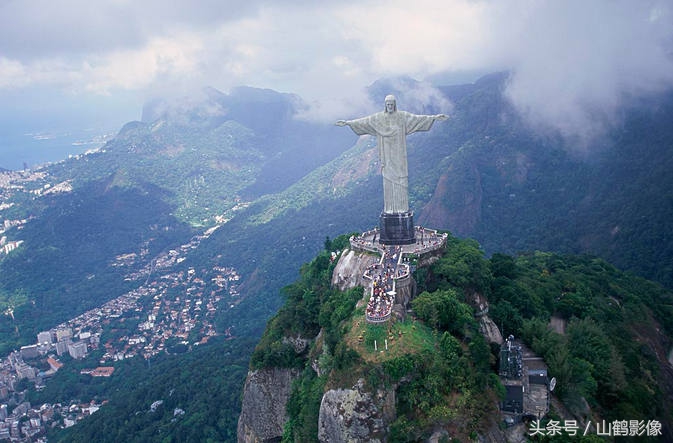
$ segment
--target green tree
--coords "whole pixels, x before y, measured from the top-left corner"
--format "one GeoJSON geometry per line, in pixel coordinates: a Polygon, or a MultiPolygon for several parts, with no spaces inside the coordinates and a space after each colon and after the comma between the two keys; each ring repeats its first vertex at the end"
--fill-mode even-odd
{"type": "Polygon", "coordinates": [[[445,287],[447,282],[450,286],[461,288],[466,291],[475,291],[487,295],[490,289],[491,281],[493,278],[488,262],[484,257],[483,253],[479,245],[476,241],[470,239],[466,240],[460,240],[450,237],[447,241],[447,252],[432,268],[434,273],[440,280],[440,287],[445,287]]]}
{"type": "Polygon", "coordinates": [[[414,311],[419,318],[425,321],[434,328],[442,330],[447,330],[462,335],[466,325],[472,322],[472,312],[470,307],[458,300],[455,290],[449,289],[432,292],[424,292],[415,298],[411,304],[414,311]]]}

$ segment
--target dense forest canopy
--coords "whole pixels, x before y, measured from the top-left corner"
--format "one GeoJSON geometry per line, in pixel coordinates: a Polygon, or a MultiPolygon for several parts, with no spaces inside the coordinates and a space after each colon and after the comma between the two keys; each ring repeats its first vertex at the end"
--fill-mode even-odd
{"type": "Polygon", "coordinates": [[[363,308],[355,309],[355,302],[363,296],[360,287],[341,294],[330,287],[330,266],[327,250],[303,267],[301,279],[284,289],[286,302],[270,322],[253,355],[251,367],[291,367],[306,368],[295,385],[288,406],[289,419],[283,441],[317,441],[317,411],[326,388],[354,386],[359,376],[365,379],[370,389],[396,386],[398,419],[390,426],[390,441],[413,441],[428,437],[434,425],[455,426],[461,435],[472,436],[484,431],[503,388],[496,375],[498,348],[489,347],[481,334],[469,302],[475,291],[489,299],[491,317],[506,333],[522,338],[549,365],[549,376],[558,380],[556,394],[573,414],[612,420],[631,419],[648,421],[655,417],[667,427],[672,423],[670,369],[665,353],[673,343],[673,294],[659,285],[624,273],[599,258],[538,252],[514,257],[498,253],[487,259],[477,242],[450,237],[445,255],[431,267],[417,272],[420,294],[412,301],[413,319],[384,326],[367,326],[365,341],[388,338],[406,330],[403,354],[377,361],[347,339],[358,318],[363,316],[363,308]],[[315,337],[321,334],[307,353],[298,355],[284,337],[315,337]],[[551,317],[560,318],[566,326],[561,334],[550,327],[551,317]],[[425,336],[426,345],[418,347],[410,344],[412,336],[425,336]],[[318,358],[321,375],[317,375],[310,362],[318,358]],[[414,317],[421,322],[409,329],[414,317]]]}

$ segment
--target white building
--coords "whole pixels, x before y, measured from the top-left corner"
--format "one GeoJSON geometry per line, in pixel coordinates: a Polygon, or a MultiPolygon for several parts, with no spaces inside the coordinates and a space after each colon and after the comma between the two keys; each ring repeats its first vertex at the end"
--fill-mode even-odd
{"type": "Polygon", "coordinates": [[[37,345],[29,345],[25,346],[20,347],[20,354],[23,359],[31,359],[36,358],[39,356],[38,347],[37,345]]]}
{"type": "Polygon", "coordinates": [[[69,339],[68,341],[60,341],[56,343],[56,347],[57,355],[60,356],[68,352],[68,346],[70,343],[69,339]]]}
{"type": "Polygon", "coordinates": [[[14,250],[23,243],[23,239],[19,241],[13,241],[9,242],[3,246],[4,253],[7,254],[14,250]]]}
{"type": "Polygon", "coordinates": [[[71,338],[72,336],[72,330],[69,328],[63,328],[65,329],[60,329],[56,331],[56,336],[57,342],[63,341],[71,338]]]}
{"type": "Polygon", "coordinates": [[[80,359],[85,357],[87,353],[87,346],[86,342],[82,341],[71,343],[68,346],[68,351],[72,358],[76,359],[80,359]]]}
{"type": "Polygon", "coordinates": [[[52,342],[52,336],[50,332],[48,331],[44,331],[37,334],[37,343],[40,344],[51,344],[52,342]]]}

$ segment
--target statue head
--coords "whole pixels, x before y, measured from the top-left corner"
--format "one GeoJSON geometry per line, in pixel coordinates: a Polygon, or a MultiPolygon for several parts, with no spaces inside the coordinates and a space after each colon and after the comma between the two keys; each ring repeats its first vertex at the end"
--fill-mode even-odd
{"type": "Polygon", "coordinates": [[[396,104],[396,99],[394,95],[387,95],[385,98],[385,112],[390,113],[396,112],[397,111],[396,104]]]}

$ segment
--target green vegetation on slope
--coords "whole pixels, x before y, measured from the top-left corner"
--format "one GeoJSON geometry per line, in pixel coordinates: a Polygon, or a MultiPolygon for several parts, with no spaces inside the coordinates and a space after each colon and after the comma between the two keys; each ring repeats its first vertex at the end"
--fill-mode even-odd
{"type": "Polygon", "coordinates": [[[361,377],[370,391],[379,388],[396,388],[398,418],[392,425],[391,436],[399,441],[410,441],[425,436],[434,423],[452,424],[461,435],[467,435],[479,429],[481,419],[492,411],[495,397],[491,388],[498,385],[497,378],[491,377],[493,360],[488,346],[479,332],[469,306],[458,300],[457,292],[448,290],[422,294],[414,302],[420,322],[412,320],[387,327],[364,325],[362,309],[354,310],[356,302],[364,297],[362,288],[351,289],[345,294],[330,288],[331,268],[326,250],[302,269],[301,280],[285,288],[286,303],[271,321],[252,358],[252,367],[279,366],[305,367],[302,377],[296,381],[287,407],[290,418],[286,426],[285,437],[288,441],[317,441],[317,414],[324,389],[353,386],[361,377]],[[282,338],[289,336],[315,337],[322,330],[322,335],[304,355],[298,355],[282,338]],[[377,340],[382,349],[387,338],[392,351],[386,354],[373,352],[373,341],[377,340]],[[322,375],[318,376],[309,364],[317,357],[322,375]],[[451,318],[457,320],[447,325],[451,318]]]}
{"type": "Polygon", "coordinates": [[[416,276],[421,293],[411,302],[415,317],[385,326],[367,326],[355,304],[363,296],[361,287],[344,294],[329,288],[330,265],[325,251],[303,268],[300,280],[285,289],[286,303],[271,321],[252,358],[253,367],[281,366],[305,368],[295,384],[287,408],[289,416],[284,441],[317,441],[317,414],[323,393],[329,388],[351,388],[361,377],[370,391],[378,388],[395,389],[397,417],[389,429],[390,441],[414,441],[426,438],[436,424],[451,430],[452,435],[469,438],[493,425],[492,418],[499,397],[505,393],[498,379],[495,355],[482,337],[467,301],[476,293],[489,298],[491,316],[505,332],[522,338],[546,361],[551,375],[559,381],[556,393],[573,413],[611,419],[661,420],[665,427],[673,423],[667,391],[665,364],[658,355],[673,344],[673,295],[658,285],[623,273],[600,259],[584,256],[562,256],[544,252],[516,257],[498,254],[487,260],[476,242],[449,237],[446,254],[428,269],[420,269],[416,276]],[[320,330],[323,334],[300,356],[282,339],[289,336],[316,337],[320,330]],[[549,327],[552,316],[567,325],[562,335],[549,327]],[[374,339],[381,345],[388,338],[391,352],[372,351],[374,339]],[[317,358],[320,376],[310,365],[317,358]]]}
{"type": "MultiPolygon", "coordinates": [[[[429,133],[410,138],[410,196],[418,213],[429,200],[446,205],[446,216],[427,226],[467,229],[489,252],[543,249],[568,252],[591,250],[623,268],[657,279],[671,287],[671,197],[670,192],[671,94],[628,109],[622,127],[616,129],[598,155],[585,162],[572,154],[573,148],[558,137],[537,137],[524,127],[500,94],[505,76],[496,76],[446,93],[456,103],[452,119],[429,133]]],[[[190,230],[173,217],[196,224],[232,208],[239,193],[257,198],[263,190],[278,192],[312,169],[307,167],[286,178],[281,159],[291,158],[293,166],[326,151],[318,137],[309,143],[301,138],[316,129],[309,126],[282,146],[274,142],[286,138],[280,125],[273,143],[242,122],[206,122],[194,118],[181,122],[132,123],[103,152],[56,164],[49,170],[58,181],[74,178],[75,198],[36,199],[30,193],[17,194],[17,204],[34,205],[35,211],[15,206],[2,212],[7,219],[49,214],[27,224],[24,240],[45,239],[34,252],[29,242],[3,260],[0,307],[15,306],[16,323],[10,316],[0,316],[0,329],[6,350],[33,341],[35,332],[126,290],[121,274],[102,266],[117,252],[128,252],[126,242],[157,237],[155,247],[174,245],[190,230]],[[108,236],[93,232],[78,238],[69,222],[81,223],[97,211],[115,223],[98,225],[108,236]],[[110,184],[110,196],[83,198],[91,182],[110,184]],[[65,237],[92,241],[75,248],[57,238],[65,231],[65,237]],[[88,266],[77,276],[71,263],[88,266]],[[161,214],[158,221],[149,221],[151,213],[161,214]],[[277,159],[258,168],[257,162],[277,159]],[[120,206],[131,211],[114,213],[120,206]]],[[[238,333],[255,335],[279,304],[278,288],[290,282],[302,262],[312,259],[325,236],[369,227],[380,211],[380,177],[367,171],[359,183],[348,183],[332,196],[324,182],[335,169],[331,166],[307,177],[303,184],[310,188],[320,180],[325,192],[313,195],[294,187],[278,197],[264,199],[221,228],[188,259],[195,267],[206,262],[237,266],[255,300],[257,317],[244,319],[238,333]]],[[[463,248],[468,258],[455,257],[441,265],[445,271],[420,271],[418,279],[426,292],[454,290],[462,302],[461,289],[478,290],[493,298],[491,308],[499,326],[523,336],[527,320],[539,318],[545,322],[554,312],[569,321],[585,318],[584,310],[601,317],[607,291],[581,285],[566,292],[551,268],[549,280],[531,278],[518,282],[516,276],[498,271],[465,271],[486,262],[477,248],[463,248]]],[[[638,330],[646,349],[652,349],[653,329],[645,329],[651,310],[662,326],[670,320],[670,305],[665,296],[657,301],[661,288],[615,274],[627,288],[611,295],[622,304],[620,310],[631,324],[622,335],[628,344],[638,330]]],[[[583,393],[603,392],[589,381],[583,393]]],[[[343,158],[344,169],[358,163],[352,158],[343,158]]],[[[278,113],[272,113],[263,124],[278,122],[278,113]]],[[[226,327],[240,320],[228,318],[220,323],[226,327]]],[[[507,259],[525,265],[526,256],[507,259]]],[[[625,375],[639,366],[626,364],[625,375]]],[[[613,343],[621,335],[610,333],[613,343]]]]}
{"type": "MultiPolygon", "coordinates": [[[[237,417],[240,411],[240,393],[247,372],[248,350],[253,343],[247,340],[216,341],[179,356],[162,355],[148,363],[140,358],[133,358],[117,364],[114,376],[105,381],[105,389],[98,388],[109,401],[94,414],[71,428],[50,433],[49,441],[66,442],[181,442],[230,442],[236,440],[237,417]],[[164,402],[152,412],[151,405],[160,399],[164,402]]],[[[81,385],[79,389],[83,400],[88,398],[84,396],[93,392],[91,386],[100,382],[88,376],[80,376],[75,368],[63,367],[61,379],[78,378],[81,385]]]]}
{"type": "Polygon", "coordinates": [[[95,153],[78,160],[74,159],[52,166],[49,172],[58,180],[74,178],[73,185],[76,188],[107,177],[113,177],[115,185],[122,187],[141,187],[152,186],[163,199],[174,208],[175,217],[196,226],[213,225],[214,216],[228,213],[238,203],[241,191],[254,182],[264,155],[260,152],[259,139],[248,129],[230,120],[214,127],[160,120],[152,124],[137,122],[127,124],[114,139],[104,147],[104,152],[95,153]]]}
{"type": "MultiPolygon", "coordinates": [[[[9,333],[0,335],[0,354],[4,354],[22,345],[34,343],[37,332],[51,328],[88,310],[99,306],[131,289],[135,283],[124,280],[131,269],[111,266],[115,257],[122,254],[135,253],[140,257],[144,248],[149,259],[169,247],[186,242],[193,234],[192,228],[172,217],[170,207],[149,190],[115,187],[109,179],[92,182],[74,192],[47,198],[42,216],[26,224],[24,228],[16,233],[17,238],[24,241],[23,246],[0,261],[0,304],[13,305],[14,316],[0,315],[0,329],[9,333]]],[[[136,266],[143,266],[146,262],[141,262],[136,266]]]]}
{"type": "Polygon", "coordinates": [[[668,390],[665,357],[673,342],[673,295],[659,285],[621,272],[601,259],[585,256],[562,256],[546,253],[536,253],[515,258],[497,254],[490,260],[493,277],[490,295],[492,317],[505,331],[523,337],[533,350],[545,358],[551,374],[558,379],[558,394],[573,411],[581,413],[582,397],[606,419],[620,420],[626,417],[645,420],[657,418],[671,424],[671,411],[666,398],[672,394],[668,390]],[[566,325],[563,335],[549,328],[549,320],[552,315],[563,320],[566,325]]]}

